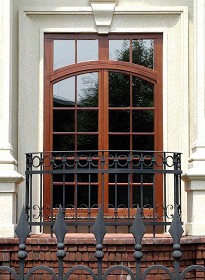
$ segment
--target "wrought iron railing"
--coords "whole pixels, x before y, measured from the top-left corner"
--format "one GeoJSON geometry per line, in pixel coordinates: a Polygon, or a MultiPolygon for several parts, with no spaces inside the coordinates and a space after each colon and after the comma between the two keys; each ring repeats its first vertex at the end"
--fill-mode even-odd
{"type": "MultiPolygon", "coordinates": [[[[182,256],[182,252],[180,243],[183,231],[178,210],[178,206],[176,206],[169,232],[173,239],[173,251],[171,259],[174,263],[168,267],[163,265],[154,264],[146,268],[142,265],[143,251],[142,239],[145,233],[145,227],[138,207],[131,231],[135,241],[134,248],[133,260],[135,260],[135,268],[131,269],[131,268],[122,264],[114,265],[105,269],[103,266],[104,251],[103,253],[103,243],[104,237],[107,232],[104,220],[103,219],[103,212],[99,209],[98,215],[92,230],[96,240],[96,252],[95,250],[96,265],[94,269],[83,264],[77,265],[70,268],[64,267],[66,252],[66,245],[64,245],[65,235],[67,232],[67,227],[64,218],[64,214],[60,206],[53,230],[57,240],[57,250],[56,254],[58,259],[57,271],[47,265],[44,265],[44,260],[40,260],[41,265],[33,266],[30,270],[26,269],[26,260],[27,256],[26,247],[26,240],[29,235],[30,229],[27,221],[27,217],[24,208],[23,210],[15,231],[20,241],[18,256],[19,260],[19,265],[18,272],[13,268],[5,266],[0,266],[0,274],[3,274],[1,279],[13,279],[17,280],[30,279],[53,279],[58,280],[77,279],[75,273],[78,271],[82,271],[83,279],[103,280],[110,279],[111,274],[117,271],[125,272],[127,279],[136,280],[145,280],[153,272],[156,279],[165,279],[178,280],[189,279],[187,277],[190,271],[201,272],[205,273],[205,267],[201,265],[191,265],[182,270],[180,267],[180,259],[182,256]],[[158,269],[163,272],[162,278],[157,273],[158,269]],[[40,275],[36,275],[36,273],[41,273],[40,275]],[[12,278],[8,278],[10,274],[12,278]],[[7,277],[4,277],[5,272],[7,277]]],[[[115,279],[121,279],[122,275],[118,275],[115,279]]],[[[155,246],[159,246],[156,243],[155,246]]]]}
{"type": "Polygon", "coordinates": [[[26,206],[28,221],[30,226],[40,226],[40,230],[53,226],[57,215],[57,210],[61,204],[64,213],[66,222],[68,226],[73,226],[77,232],[79,226],[87,226],[89,230],[96,218],[99,206],[102,209],[106,225],[113,226],[113,231],[118,231],[120,225],[128,228],[132,225],[137,206],[139,205],[145,225],[152,227],[154,234],[157,226],[162,230],[171,223],[174,210],[174,205],[178,205],[179,212],[181,208],[181,154],[173,152],[139,151],[99,151],[77,151],[30,153],[26,154],[26,206]]]}

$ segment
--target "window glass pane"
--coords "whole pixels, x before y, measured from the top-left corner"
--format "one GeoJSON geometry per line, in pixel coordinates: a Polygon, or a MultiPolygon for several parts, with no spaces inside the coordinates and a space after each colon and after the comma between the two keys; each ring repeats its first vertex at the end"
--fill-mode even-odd
{"type": "MultiPolygon", "coordinates": [[[[142,192],[143,202],[143,206],[145,207],[149,205],[152,207],[153,205],[153,186],[143,186],[142,188],[143,194],[142,192]]],[[[141,205],[141,187],[135,186],[137,187],[133,187],[133,206],[136,207],[137,205],[141,205]]]]}
{"type": "Polygon", "coordinates": [[[154,111],[152,110],[133,110],[132,114],[133,132],[153,132],[154,130],[154,111]]]}
{"type": "Polygon", "coordinates": [[[55,70],[62,67],[75,63],[75,41],[73,40],[54,40],[54,54],[53,65],[53,69],[55,70]]]}
{"type": "Polygon", "coordinates": [[[74,136],[72,135],[54,135],[53,138],[53,150],[56,151],[67,151],[72,150],[72,152],[75,148],[74,143],[74,136]]]}
{"type": "Polygon", "coordinates": [[[78,40],[77,43],[77,62],[89,61],[98,60],[98,40],[78,40]]]}
{"type": "Polygon", "coordinates": [[[95,73],[90,73],[79,75],[77,77],[77,106],[80,107],[97,107],[98,105],[98,73],[94,72],[95,73]]]}
{"type": "MultiPolygon", "coordinates": [[[[59,205],[63,206],[63,186],[61,185],[56,185],[58,186],[53,186],[53,207],[59,207],[59,205]]],[[[69,208],[73,207],[74,203],[74,186],[66,186],[65,189],[65,207],[69,208]]]]}
{"type": "Polygon", "coordinates": [[[109,189],[109,207],[124,208],[128,207],[128,186],[110,186],[109,189]]]}
{"type": "Polygon", "coordinates": [[[112,150],[130,150],[130,136],[128,135],[110,135],[109,138],[109,149],[112,150]]]}
{"type": "Polygon", "coordinates": [[[98,135],[78,135],[77,138],[77,149],[80,150],[97,150],[98,148],[98,135]]]}
{"type": "Polygon", "coordinates": [[[154,85],[149,82],[146,81],[137,77],[133,77],[132,82],[132,99],[133,107],[153,107],[154,105],[154,85]]]}
{"type": "Polygon", "coordinates": [[[53,113],[53,131],[56,132],[72,132],[74,131],[75,119],[75,114],[74,110],[54,110],[53,113]]]}
{"type": "Polygon", "coordinates": [[[132,62],[146,67],[153,68],[153,63],[154,45],[154,41],[151,39],[144,40],[146,39],[142,40],[133,40],[132,43],[132,62]]]}
{"type": "Polygon", "coordinates": [[[79,110],[77,113],[77,131],[82,132],[98,132],[98,111],[96,110],[79,110]]]}
{"type": "Polygon", "coordinates": [[[130,76],[126,74],[119,73],[113,72],[109,72],[109,106],[112,107],[126,107],[130,106],[130,76]]]}
{"type": "Polygon", "coordinates": [[[152,150],[153,152],[154,148],[154,136],[152,135],[142,135],[144,136],[138,135],[134,135],[133,138],[133,149],[136,150],[152,150]]]}
{"type": "MultiPolygon", "coordinates": [[[[131,175],[129,174],[124,173],[120,174],[111,174],[113,173],[109,174],[109,182],[112,183],[116,182],[121,183],[128,183],[129,178],[127,178],[131,175]]],[[[115,164],[114,166],[110,167],[111,168],[115,168],[115,164]]]]}
{"type": "Polygon", "coordinates": [[[112,132],[129,132],[130,130],[130,111],[126,110],[109,110],[109,131],[112,132]]]}
{"type": "Polygon", "coordinates": [[[98,187],[94,186],[78,186],[77,189],[77,207],[82,208],[90,208],[94,206],[96,209],[98,202],[98,187]]]}
{"type": "MultiPolygon", "coordinates": [[[[95,182],[98,182],[98,174],[96,173],[93,174],[89,173],[89,170],[88,173],[77,173],[76,176],[76,180],[78,183],[81,182],[88,182],[86,183],[93,182],[91,183],[95,182]]],[[[78,164],[79,169],[83,166],[84,166],[89,169],[90,168],[91,170],[91,166],[88,164],[87,166],[85,162],[79,160],[79,166],[78,164]],[[82,166],[80,166],[80,161],[81,163],[82,166]]]]}
{"type": "MultiPolygon", "coordinates": [[[[59,182],[63,183],[63,176],[65,177],[65,181],[68,182],[74,182],[74,174],[68,173],[70,174],[63,174],[65,175],[59,174],[53,174],[53,182],[58,182],[59,184],[59,182]]],[[[58,169],[59,171],[59,168],[55,168],[58,169]]]]}
{"type": "Polygon", "coordinates": [[[130,41],[128,40],[109,40],[109,59],[111,60],[124,61],[129,62],[130,58],[130,41]]]}
{"type": "MultiPolygon", "coordinates": [[[[154,182],[154,178],[153,174],[141,174],[133,173],[133,182],[138,183],[140,183],[142,181],[144,183],[152,183],[154,182]]],[[[152,163],[151,166],[153,166],[152,163]]],[[[144,165],[143,166],[144,168],[144,165]]]]}
{"type": "Polygon", "coordinates": [[[59,107],[74,107],[75,105],[75,77],[70,77],[72,78],[68,78],[54,84],[53,87],[53,98],[54,106],[59,107]]]}

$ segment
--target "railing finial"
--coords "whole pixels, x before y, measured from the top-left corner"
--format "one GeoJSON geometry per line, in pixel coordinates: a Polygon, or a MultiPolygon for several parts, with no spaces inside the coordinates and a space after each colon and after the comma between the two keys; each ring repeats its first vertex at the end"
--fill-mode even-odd
{"type": "Polygon", "coordinates": [[[65,234],[68,232],[64,218],[64,217],[61,205],[60,204],[58,213],[57,218],[53,227],[52,231],[55,233],[58,243],[62,243],[64,242],[65,234]]]}
{"type": "Polygon", "coordinates": [[[23,208],[21,212],[20,218],[18,222],[16,227],[15,232],[18,238],[19,238],[20,244],[25,244],[25,242],[28,236],[29,236],[30,230],[27,219],[26,210],[25,212],[25,208],[23,205],[23,208]]]}
{"type": "Polygon", "coordinates": [[[92,230],[92,232],[94,235],[96,239],[97,243],[98,244],[102,244],[103,240],[104,237],[107,232],[103,218],[103,213],[101,208],[99,208],[98,213],[98,215],[92,230]]]}
{"type": "Polygon", "coordinates": [[[137,210],[135,218],[133,225],[131,229],[131,233],[133,234],[135,240],[135,244],[141,244],[142,239],[146,231],[142,218],[140,211],[139,206],[137,206],[137,210]]]}
{"type": "Polygon", "coordinates": [[[174,243],[175,244],[179,244],[180,242],[181,237],[184,231],[182,226],[181,224],[178,208],[178,207],[176,204],[173,218],[169,231],[169,232],[173,239],[174,243]]]}

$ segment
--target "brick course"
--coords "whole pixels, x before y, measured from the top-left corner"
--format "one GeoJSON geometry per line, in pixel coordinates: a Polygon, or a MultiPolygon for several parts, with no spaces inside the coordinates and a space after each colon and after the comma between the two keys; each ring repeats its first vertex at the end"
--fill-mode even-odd
{"type": "MultiPolygon", "coordinates": [[[[95,240],[92,234],[67,234],[65,240],[65,246],[66,256],[64,259],[64,272],[73,267],[80,264],[90,267],[97,274],[97,265],[95,255],[95,240]]],[[[105,254],[103,261],[103,272],[108,268],[114,265],[123,265],[130,268],[135,274],[135,262],[133,257],[134,249],[134,240],[131,234],[106,234],[103,244],[103,251],[105,254]]],[[[26,250],[28,254],[26,261],[25,272],[33,267],[39,265],[44,265],[50,267],[57,273],[58,271],[58,260],[56,256],[57,248],[57,243],[56,238],[49,235],[33,235],[27,239],[26,246],[26,250]]],[[[142,248],[143,256],[141,264],[141,269],[142,273],[148,267],[155,264],[163,265],[173,270],[173,260],[172,256],[173,246],[171,237],[163,235],[153,238],[148,235],[142,240],[142,248]]],[[[205,237],[183,237],[181,240],[182,257],[180,263],[180,269],[182,270],[192,264],[205,265],[205,237]]],[[[17,238],[0,238],[0,264],[12,267],[18,272],[19,267],[18,256],[18,246],[19,242],[17,238]]],[[[109,276],[107,280],[130,280],[126,272],[122,270],[113,271],[109,276]]],[[[69,279],[78,280],[86,280],[91,278],[86,271],[76,270],[69,279]]],[[[155,270],[145,279],[156,279],[169,279],[169,277],[160,270],[155,270]]],[[[192,271],[187,274],[186,279],[192,279],[196,280],[205,278],[205,273],[192,271]]],[[[38,270],[33,279],[52,279],[46,271],[38,270]]],[[[2,279],[12,279],[9,274],[4,272],[2,279]]]]}

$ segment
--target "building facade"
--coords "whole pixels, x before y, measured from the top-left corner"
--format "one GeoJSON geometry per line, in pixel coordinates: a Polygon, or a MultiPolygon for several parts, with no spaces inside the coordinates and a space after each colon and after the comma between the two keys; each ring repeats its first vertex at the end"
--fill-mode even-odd
{"type": "MultiPolygon", "coordinates": [[[[25,153],[60,150],[149,150],[172,151],[182,153],[182,216],[186,235],[203,235],[205,231],[205,223],[201,218],[205,210],[205,50],[205,0],[176,1],[82,0],[77,1],[63,0],[35,0],[28,2],[24,0],[1,0],[0,5],[1,16],[0,21],[0,128],[1,132],[0,143],[0,237],[13,237],[15,225],[26,199],[26,187],[25,174],[26,164],[25,153]],[[138,82],[141,86],[141,91],[151,92],[147,101],[141,106],[134,96],[138,82]],[[112,97],[111,88],[117,87],[125,85],[117,96],[112,97]],[[120,103],[120,94],[124,91],[129,91],[130,97],[120,103]],[[90,96],[94,105],[82,98],[83,92],[90,96]],[[134,126],[139,118],[145,119],[141,128],[134,126]],[[64,90],[66,86],[71,90],[71,98],[67,99],[64,90]],[[142,51],[141,57],[134,56],[137,51],[142,51]],[[67,118],[71,120],[68,126],[63,120],[67,118]],[[80,78],[86,80],[86,84],[80,83],[80,78]],[[97,90],[97,106],[94,96],[97,90]],[[115,128],[120,121],[123,125],[115,128]],[[104,112],[109,112],[109,120],[104,112]],[[128,122],[124,121],[129,114],[128,122]],[[65,56],[68,49],[69,56],[65,56]],[[81,138],[84,134],[88,138],[81,138]]],[[[33,200],[40,201],[39,182],[34,181],[33,200]]],[[[173,193],[168,187],[166,196],[169,203],[172,199],[173,193]]],[[[49,184],[44,183],[44,199],[49,191],[49,184]]],[[[98,199],[96,204],[103,204],[98,199]]],[[[110,198],[113,193],[108,191],[110,198]]],[[[58,191],[53,196],[59,196],[58,191]]]]}

